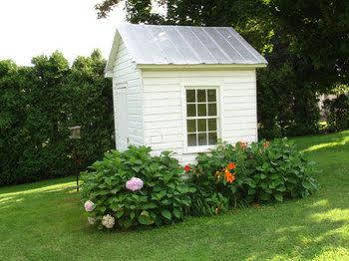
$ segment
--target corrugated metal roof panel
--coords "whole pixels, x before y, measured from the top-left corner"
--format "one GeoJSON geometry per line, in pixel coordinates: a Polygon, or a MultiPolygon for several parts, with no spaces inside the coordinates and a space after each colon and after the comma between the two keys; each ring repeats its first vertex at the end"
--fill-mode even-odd
{"type": "Polygon", "coordinates": [[[142,25],[123,24],[117,27],[119,33],[131,55],[137,64],[152,64],[156,65],[165,64],[183,65],[200,64],[267,64],[266,60],[251,46],[233,29],[229,27],[206,27],[174,26],[142,25]]]}

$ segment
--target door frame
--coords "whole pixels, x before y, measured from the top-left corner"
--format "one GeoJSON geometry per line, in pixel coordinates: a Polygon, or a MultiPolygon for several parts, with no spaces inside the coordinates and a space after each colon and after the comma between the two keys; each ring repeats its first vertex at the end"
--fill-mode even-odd
{"type": "Polygon", "coordinates": [[[116,146],[117,150],[121,151],[126,150],[129,144],[129,136],[128,138],[129,132],[128,127],[129,123],[128,116],[128,86],[127,82],[121,82],[117,84],[116,89],[116,103],[117,101],[116,108],[116,141],[117,139],[116,146]],[[121,113],[125,114],[123,115],[124,123],[121,123],[120,119],[120,115],[121,113]],[[120,94],[124,96],[125,100],[121,105],[121,101],[120,103],[121,98],[120,94]],[[126,125],[126,128],[121,131],[120,130],[121,126],[123,126],[122,124],[126,125]],[[125,107],[121,107],[123,103],[127,105],[125,107]],[[124,134],[125,131],[125,135],[121,136],[120,134],[124,134]]]}

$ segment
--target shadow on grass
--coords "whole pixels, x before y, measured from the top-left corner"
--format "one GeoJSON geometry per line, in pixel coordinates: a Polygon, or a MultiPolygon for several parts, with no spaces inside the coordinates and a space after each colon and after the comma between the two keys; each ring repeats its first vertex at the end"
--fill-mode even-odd
{"type": "MultiPolygon", "coordinates": [[[[315,139],[303,145],[303,149],[315,147],[306,153],[318,162],[319,168],[333,169],[333,174],[321,173],[322,189],[308,199],[288,201],[282,204],[269,205],[255,208],[238,209],[221,216],[198,218],[189,218],[184,222],[176,225],[151,229],[139,229],[128,232],[103,232],[88,226],[86,221],[73,178],[68,178],[12,187],[0,188],[0,230],[4,244],[4,249],[10,249],[16,240],[25,236],[26,239],[19,248],[26,248],[29,240],[39,253],[41,249],[36,240],[40,236],[47,246],[46,252],[57,250],[56,259],[77,254],[75,248],[82,250],[77,253],[81,259],[99,259],[106,256],[110,259],[139,260],[145,259],[156,260],[186,260],[190,259],[211,260],[232,260],[303,259],[312,259],[323,255],[330,261],[332,256],[326,256],[326,252],[341,249],[349,249],[349,204],[347,198],[349,191],[349,170],[345,167],[348,151],[348,134],[339,136],[337,134],[327,138],[315,139]]],[[[296,143],[303,143],[302,139],[296,139],[296,143]]]]}

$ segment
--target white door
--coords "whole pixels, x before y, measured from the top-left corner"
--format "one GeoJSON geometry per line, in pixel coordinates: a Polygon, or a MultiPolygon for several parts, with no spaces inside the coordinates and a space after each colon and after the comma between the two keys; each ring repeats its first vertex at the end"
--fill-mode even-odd
{"type": "Polygon", "coordinates": [[[127,149],[128,145],[128,116],[127,95],[127,86],[126,84],[122,84],[117,86],[117,118],[116,117],[117,125],[116,132],[117,140],[117,148],[119,151],[123,151],[127,149]]]}

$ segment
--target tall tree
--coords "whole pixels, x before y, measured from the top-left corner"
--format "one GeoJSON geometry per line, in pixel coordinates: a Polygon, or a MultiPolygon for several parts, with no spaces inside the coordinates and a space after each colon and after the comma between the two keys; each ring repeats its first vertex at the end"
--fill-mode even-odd
{"type": "MultiPolygon", "coordinates": [[[[258,50],[265,55],[269,63],[267,70],[263,70],[258,76],[258,111],[263,135],[269,137],[279,135],[295,135],[314,132],[318,130],[319,110],[317,104],[317,98],[320,93],[326,93],[339,84],[349,84],[349,1],[345,0],[234,0],[164,0],[152,1],[157,4],[164,6],[167,11],[163,16],[155,16],[151,10],[151,1],[126,0],[127,19],[133,23],[145,23],[204,26],[232,26],[236,29],[258,50]]],[[[96,6],[100,17],[105,16],[118,1],[107,0],[96,6]]]]}

